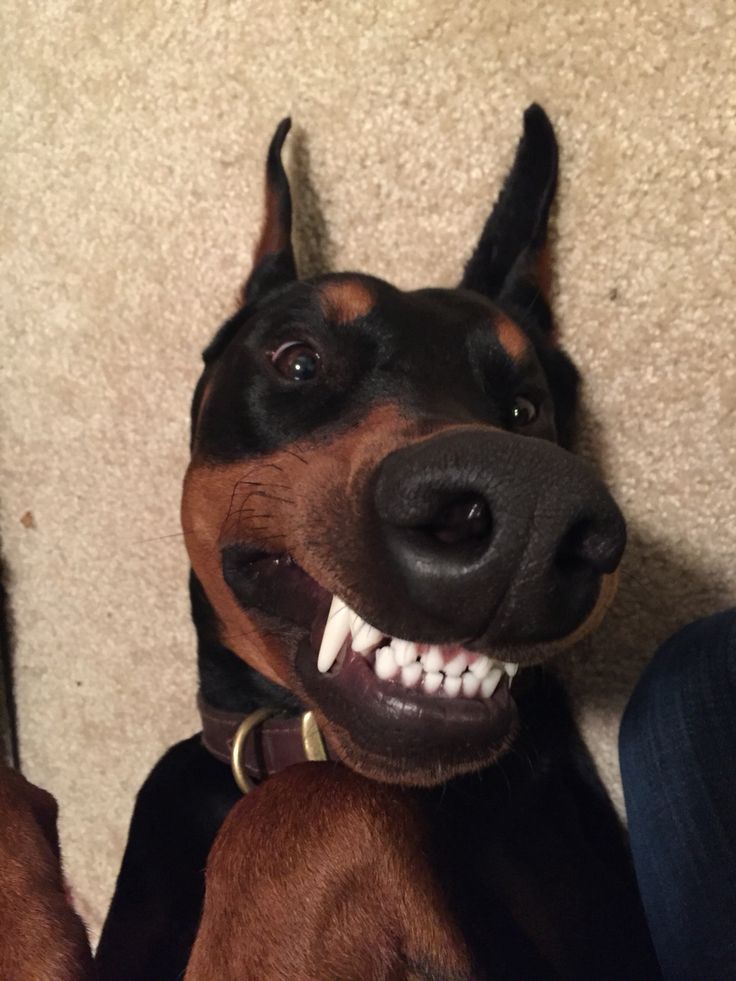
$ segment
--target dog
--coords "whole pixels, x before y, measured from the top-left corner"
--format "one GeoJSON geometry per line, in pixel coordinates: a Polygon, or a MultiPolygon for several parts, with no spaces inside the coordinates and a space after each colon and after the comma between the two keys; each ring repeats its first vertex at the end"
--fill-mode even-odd
{"type": "Polygon", "coordinates": [[[292,201],[281,154],[291,121],[279,124],[267,155],[264,223],[239,308],[209,343],[191,405],[191,460],[184,482],[181,520],[191,565],[191,605],[197,633],[202,732],[172,747],[153,769],[138,795],[119,878],[95,959],[101,981],[186,978],[422,979],[650,979],[659,977],[622,828],[575,725],[566,694],[546,662],[596,628],[612,597],[627,532],[620,510],[593,470],[571,452],[579,374],[560,346],[549,303],[551,269],[547,230],[557,181],[558,143],[541,106],[527,108],[514,162],[457,288],[402,291],[368,274],[340,273],[299,280],[291,237],[292,201]]]}

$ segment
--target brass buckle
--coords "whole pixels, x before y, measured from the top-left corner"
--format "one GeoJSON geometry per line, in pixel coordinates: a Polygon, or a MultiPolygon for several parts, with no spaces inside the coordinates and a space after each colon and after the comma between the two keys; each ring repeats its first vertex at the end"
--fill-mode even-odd
{"type": "MultiPolygon", "coordinates": [[[[277,714],[277,710],[262,708],[248,715],[239,726],[234,736],[231,753],[231,769],[236,783],[243,794],[249,793],[255,786],[246,771],[243,752],[246,740],[254,728],[269,718],[277,714]]],[[[325,761],[327,757],[321,734],[312,710],[303,713],[301,720],[301,737],[305,756],[308,761],[325,761]]]]}

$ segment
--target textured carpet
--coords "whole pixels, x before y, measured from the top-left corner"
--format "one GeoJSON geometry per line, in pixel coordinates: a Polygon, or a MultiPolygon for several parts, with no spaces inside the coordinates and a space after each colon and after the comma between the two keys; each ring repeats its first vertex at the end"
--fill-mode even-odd
{"type": "Polygon", "coordinates": [[[454,284],[511,157],[526,104],[538,99],[555,121],[561,145],[562,181],[556,220],[557,310],[565,342],[585,374],[586,419],[583,450],[599,460],[630,520],[632,539],[618,603],[596,639],[567,662],[584,727],[610,785],[617,795],[616,726],[625,697],[654,645],[682,622],[733,602],[736,594],[736,366],[733,306],[736,290],[736,34],[733,3],[650,0],[616,4],[476,2],[302,2],[32,3],[20,1],[2,8],[2,277],[2,531],[17,638],[15,655],[22,758],[27,775],[59,798],[66,865],[82,913],[96,932],[110,894],[136,789],[163,748],[195,730],[193,633],[188,616],[186,559],[178,529],[179,488],[187,454],[187,411],[201,348],[233,304],[259,224],[264,150],[277,119],[292,112],[296,127],[290,151],[303,270],[335,267],[366,269],[406,287],[454,284]]]}

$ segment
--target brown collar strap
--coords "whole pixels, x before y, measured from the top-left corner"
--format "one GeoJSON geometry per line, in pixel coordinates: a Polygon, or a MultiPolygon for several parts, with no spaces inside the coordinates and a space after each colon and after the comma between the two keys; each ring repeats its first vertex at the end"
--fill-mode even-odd
{"type": "Polygon", "coordinates": [[[236,783],[245,794],[253,788],[253,781],[259,782],[289,766],[301,762],[331,759],[311,710],[300,716],[283,717],[272,710],[264,708],[247,715],[219,709],[209,705],[199,694],[197,702],[202,722],[202,744],[214,757],[231,766],[236,783]]]}

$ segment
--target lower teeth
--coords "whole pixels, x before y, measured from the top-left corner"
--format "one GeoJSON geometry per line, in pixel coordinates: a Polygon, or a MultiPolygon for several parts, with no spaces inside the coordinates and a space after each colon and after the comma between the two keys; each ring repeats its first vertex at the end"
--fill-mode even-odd
{"type": "MultiPolygon", "coordinates": [[[[457,697],[491,699],[505,673],[505,666],[489,663],[485,674],[481,678],[477,670],[473,671],[476,662],[472,662],[467,668],[458,674],[456,665],[451,669],[452,673],[441,671],[427,671],[419,659],[400,667],[402,649],[398,657],[391,646],[382,646],[376,650],[367,658],[372,664],[375,673],[380,680],[397,682],[407,689],[420,690],[429,695],[443,694],[449,697],[457,697]]],[[[516,670],[507,671],[510,680],[516,670]]],[[[435,660],[430,666],[435,667],[435,660]]]]}

